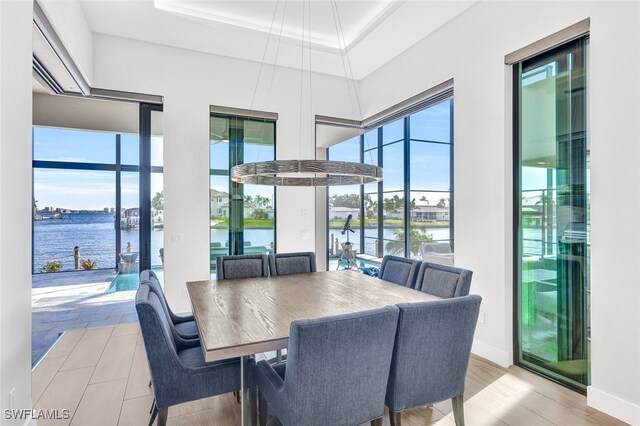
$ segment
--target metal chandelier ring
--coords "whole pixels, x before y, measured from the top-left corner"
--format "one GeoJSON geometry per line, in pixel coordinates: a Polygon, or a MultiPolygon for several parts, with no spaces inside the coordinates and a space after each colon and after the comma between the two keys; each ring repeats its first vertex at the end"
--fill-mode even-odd
{"type": "Polygon", "coordinates": [[[254,162],[238,165],[231,168],[231,180],[238,183],[274,186],[326,186],[357,185],[383,181],[383,172],[381,167],[373,165],[352,162],[321,160],[277,160],[273,161],[254,162]],[[280,176],[295,173],[321,174],[325,176],[304,176],[300,177],[290,176],[280,176]]]}

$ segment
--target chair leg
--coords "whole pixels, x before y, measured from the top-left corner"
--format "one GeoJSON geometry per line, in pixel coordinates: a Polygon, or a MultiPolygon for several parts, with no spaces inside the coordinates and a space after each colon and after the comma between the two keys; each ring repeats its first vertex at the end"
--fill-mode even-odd
{"type": "Polygon", "coordinates": [[[158,413],[158,409],[156,405],[155,404],[155,399],[152,408],[151,417],[149,422],[149,426],[152,426],[155,420],[158,413]]]}
{"type": "Polygon", "coordinates": [[[402,422],[401,417],[401,412],[396,412],[389,409],[390,425],[393,426],[401,426],[402,422]]]}
{"type": "Polygon", "coordinates": [[[464,415],[464,397],[462,394],[452,398],[452,405],[454,417],[455,422],[456,426],[465,426],[464,415]]]}
{"type": "Polygon", "coordinates": [[[373,426],[381,426],[383,425],[383,421],[382,417],[379,418],[371,420],[370,425],[373,426]]]}
{"type": "Polygon", "coordinates": [[[235,395],[236,401],[239,405],[241,402],[240,396],[240,392],[238,391],[234,391],[233,393],[234,397],[235,395]]]}
{"type": "Polygon", "coordinates": [[[149,382],[148,387],[151,387],[152,386],[152,382],[150,378],[149,382]]]}
{"type": "Polygon", "coordinates": [[[268,403],[266,399],[260,392],[259,394],[259,425],[262,426],[267,426],[268,420],[268,403]]]}
{"type": "Polygon", "coordinates": [[[149,413],[150,415],[152,414],[155,407],[155,397],[153,401],[152,400],[152,405],[151,405],[149,413]]]}
{"type": "Polygon", "coordinates": [[[166,426],[168,418],[168,407],[165,407],[158,410],[158,420],[157,425],[160,426],[166,426]]]}
{"type": "Polygon", "coordinates": [[[249,391],[249,402],[250,418],[250,422],[252,426],[258,424],[258,399],[257,390],[252,391],[249,391]]]}

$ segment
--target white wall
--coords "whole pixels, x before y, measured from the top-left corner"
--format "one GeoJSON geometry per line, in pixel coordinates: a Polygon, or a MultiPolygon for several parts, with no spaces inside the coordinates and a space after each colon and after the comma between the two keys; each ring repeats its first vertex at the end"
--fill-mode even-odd
{"type": "MultiPolygon", "coordinates": [[[[209,278],[209,105],[221,105],[249,109],[260,64],[104,35],[94,34],[94,86],[111,89],[147,93],[164,96],[165,279],[165,289],[171,304],[179,311],[190,310],[184,290],[186,281],[209,278]],[[177,238],[171,236],[182,235],[182,242],[177,238]]],[[[303,123],[300,137],[300,71],[281,67],[276,74],[273,90],[268,106],[266,97],[271,67],[265,67],[265,73],[252,109],[275,111],[280,115],[277,124],[277,159],[313,158],[315,152],[312,140],[313,129],[308,100],[303,101],[303,123]]],[[[277,209],[277,240],[278,252],[315,250],[315,191],[311,188],[278,188],[276,197],[277,209]]],[[[325,75],[313,75],[314,114],[352,116],[343,80],[325,75]]]]}
{"type": "Polygon", "coordinates": [[[0,406],[1,424],[24,424],[25,420],[4,420],[4,409],[9,409],[9,392],[15,388],[15,408],[31,409],[31,281],[30,261],[31,255],[31,223],[32,207],[31,184],[31,121],[32,3],[25,1],[1,1],[0,6],[0,242],[0,406]]]}
{"type": "Polygon", "coordinates": [[[474,270],[472,291],[482,295],[486,322],[478,325],[474,351],[502,365],[512,362],[512,255],[511,92],[510,69],[503,64],[505,55],[588,17],[591,21],[590,64],[590,112],[592,183],[592,384],[588,392],[590,404],[633,424],[640,424],[640,281],[633,273],[639,259],[637,247],[640,236],[640,102],[640,36],[639,2],[480,2],[362,81],[364,115],[368,116],[450,78],[454,79],[455,101],[455,145],[456,263],[474,270]]]}

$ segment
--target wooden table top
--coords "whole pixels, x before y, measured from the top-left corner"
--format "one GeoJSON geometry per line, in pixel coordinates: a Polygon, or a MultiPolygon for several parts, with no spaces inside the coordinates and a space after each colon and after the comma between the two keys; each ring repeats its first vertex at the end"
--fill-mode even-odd
{"type": "Polygon", "coordinates": [[[206,362],[246,355],[287,348],[290,324],[295,320],[316,318],[361,311],[398,303],[440,299],[435,296],[351,271],[322,272],[314,273],[216,281],[204,281],[188,282],[187,287],[193,311],[200,333],[206,362]]]}

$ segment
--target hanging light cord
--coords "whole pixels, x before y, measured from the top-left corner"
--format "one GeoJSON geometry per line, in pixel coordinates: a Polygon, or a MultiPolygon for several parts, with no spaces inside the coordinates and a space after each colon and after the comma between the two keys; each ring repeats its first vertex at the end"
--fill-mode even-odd
{"type": "MultiPolygon", "coordinates": [[[[270,106],[270,101],[279,55],[280,46],[288,3],[288,0],[285,0],[279,30],[272,72],[268,89],[266,106],[265,110],[268,111],[270,106]]],[[[253,106],[263,67],[266,59],[266,55],[275,21],[276,17],[276,13],[280,0],[278,0],[275,7],[270,28],[269,33],[265,47],[259,73],[250,107],[253,108],[253,106]]],[[[260,140],[264,140],[267,119],[263,118],[263,124],[260,135],[260,140]]],[[[262,146],[259,142],[256,157],[256,161],[259,161],[262,146]]]]}
{"type": "MultiPolygon", "coordinates": [[[[353,70],[349,55],[342,25],[337,6],[336,0],[330,0],[338,41],[338,44],[340,51],[344,50],[344,54],[341,54],[342,65],[346,84],[352,110],[361,120],[362,118],[362,109],[355,82],[353,70]],[[353,97],[351,91],[351,86],[348,84],[350,79],[353,86],[353,97]]],[[[366,137],[364,138],[370,156],[371,164],[375,164],[373,160],[373,155],[366,137]]],[[[358,131],[356,129],[354,137],[358,135],[358,131]]]]}
{"type": "Polygon", "coordinates": [[[268,35],[263,52],[262,58],[259,70],[258,77],[257,77],[252,98],[250,105],[250,109],[253,109],[254,104],[257,92],[265,62],[266,57],[275,21],[277,11],[280,0],[277,0],[274,9],[273,13],[270,27],[268,35]]]}

